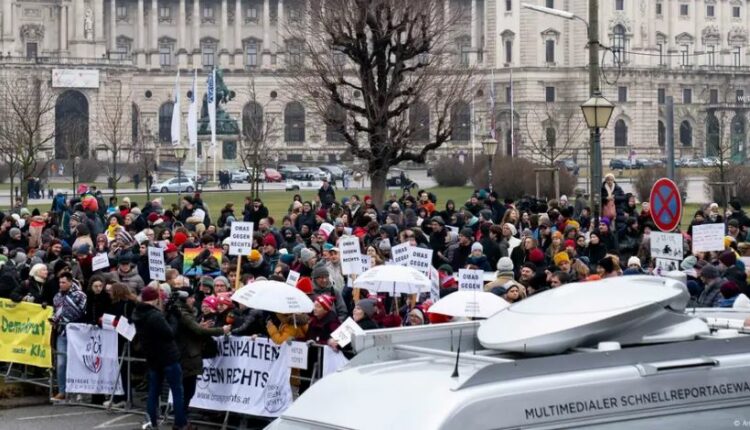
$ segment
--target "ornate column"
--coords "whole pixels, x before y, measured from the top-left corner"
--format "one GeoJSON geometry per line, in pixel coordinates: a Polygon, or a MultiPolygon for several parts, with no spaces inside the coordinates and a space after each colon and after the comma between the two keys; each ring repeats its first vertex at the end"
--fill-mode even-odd
{"type": "Polygon", "coordinates": [[[13,38],[14,34],[13,31],[12,10],[12,6],[11,1],[3,1],[3,38],[13,38]]]}
{"type": "Polygon", "coordinates": [[[228,27],[228,5],[227,0],[221,0],[220,36],[219,34],[220,39],[217,47],[219,60],[218,65],[222,68],[226,68],[228,65],[228,37],[227,33],[228,27]]]}
{"type": "MultiPolygon", "coordinates": [[[[285,28],[284,9],[283,0],[278,0],[277,25],[277,38],[276,43],[278,47],[276,52],[279,53],[279,50],[283,51],[285,50],[284,35],[285,28]]],[[[283,67],[283,59],[277,55],[277,66],[283,67]]]]}
{"type": "Polygon", "coordinates": [[[104,0],[94,0],[94,40],[98,42],[104,40],[104,0]]]}
{"type": "Polygon", "coordinates": [[[242,24],[244,20],[242,12],[242,0],[235,0],[235,4],[234,37],[234,41],[233,45],[234,51],[233,53],[235,57],[235,68],[242,68],[242,24]]]}
{"type": "Polygon", "coordinates": [[[137,45],[136,56],[136,60],[138,67],[145,67],[145,28],[144,5],[144,0],[138,0],[137,5],[136,34],[137,45]]]}
{"type": "Polygon", "coordinates": [[[116,24],[116,0],[110,0],[109,31],[110,29],[109,36],[110,39],[108,44],[110,52],[115,52],[117,44],[116,41],[117,35],[116,24]]]}
{"type": "Polygon", "coordinates": [[[178,40],[176,48],[177,50],[177,55],[178,67],[183,68],[187,67],[187,54],[186,48],[187,44],[186,27],[186,0],[179,0],[178,21],[178,40]]]}
{"type": "Polygon", "coordinates": [[[68,9],[69,5],[61,5],[59,8],[60,13],[59,18],[60,22],[59,31],[59,47],[60,51],[68,51],[68,9]]]}
{"type": "Polygon", "coordinates": [[[201,64],[200,59],[200,24],[201,20],[200,7],[200,0],[193,0],[192,28],[192,34],[193,44],[192,48],[193,60],[193,67],[200,67],[201,64]]]}
{"type": "Polygon", "coordinates": [[[158,53],[158,25],[159,19],[158,0],[151,0],[151,26],[150,35],[151,39],[150,47],[153,53],[158,53]]]}
{"type": "Polygon", "coordinates": [[[478,52],[478,43],[479,37],[478,30],[479,28],[478,23],[477,0],[471,0],[471,8],[470,12],[471,14],[470,18],[471,32],[470,36],[471,38],[471,52],[470,61],[471,65],[476,64],[477,60],[478,52]]]}
{"type": "Polygon", "coordinates": [[[262,53],[262,66],[266,67],[270,66],[271,53],[270,50],[271,43],[270,38],[270,0],[264,0],[263,7],[263,30],[262,53]]]}

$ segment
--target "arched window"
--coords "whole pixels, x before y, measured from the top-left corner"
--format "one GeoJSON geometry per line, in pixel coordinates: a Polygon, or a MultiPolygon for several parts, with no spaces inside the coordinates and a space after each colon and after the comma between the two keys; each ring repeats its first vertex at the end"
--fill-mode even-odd
{"type": "Polygon", "coordinates": [[[628,144],[628,129],[627,125],[623,119],[621,119],[616,122],[615,127],[615,147],[626,147],[628,144]]]}
{"type": "Polygon", "coordinates": [[[329,107],[326,122],[326,138],[328,142],[344,142],[345,139],[341,129],[346,126],[346,113],[340,106],[333,104],[329,107]]]}
{"type": "Polygon", "coordinates": [[[665,146],[666,134],[666,129],[665,125],[663,121],[659,120],[658,123],[658,144],[661,148],[665,146]]]}
{"type": "Polygon", "coordinates": [[[451,139],[453,141],[461,141],[468,142],[471,138],[471,116],[470,107],[467,102],[459,101],[451,108],[451,124],[452,128],[451,139]]]}
{"type": "Polygon", "coordinates": [[[305,142],[305,110],[302,104],[298,102],[291,102],[286,105],[284,113],[285,137],[286,142],[305,142]]]}
{"type": "Polygon", "coordinates": [[[713,113],[709,113],[706,118],[706,156],[711,157],[718,156],[720,147],[720,126],[719,121],[713,113]]]}
{"type": "Polygon", "coordinates": [[[732,120],[731,125],[731,157],[734,158],[738,157],[744,148],[744,144],[746,137],[746,120],[742,113],[737,113],[732,120]]]}
{"type": "Polygon", "coordinates": [[[81,93],[75,90],[68,90],[61,94],[56,101],[55,110],[55,159],[62,160],[72,159],[77,156],[84,158],[88,158],[89,152],[89,103],[85,96],[81,93]]]}
{"type": "Polygon", "coordinates": [[[411,140],[417,142],[425,142],[430,140],[430,118],[429,109],[426,103],[420,102],[416,102],[409,108],[409,122],[411,130],[411,140]]]}
{"type": "Polygon", "coordinates": [[[625,28],[621,25],[616,25],[613,30],[613,44],[612,48],[613,56],[613,62],[616,64],[620,64],[625,62],[626,54],[626,47],[625,28]]]}
{"type": "Polygon", "coordinates": [[[173,102],[170,101],[163,103],[159,109],[158,117],[159,123],[159,137],[160,141],[165,142],[172,142],[171,127],[173,107],[173,102]]]}
{"type": "Polygon", "coordinates": [[[471,38],[468,36],[463,36],[456,39],[457,51],[459,56],[458,61],[459,65],[463,66],[467,66],[470,64],[471,38]]]}
{"type": "Polygon", "coordinates": [[[681,122],[680,127],[679,136],[680,134],[680,142],[683,146],[688,147],[692,146],[693,142],[693,133],[692,126],[689,121],[685,120],[681,122]]]}
{"type": "Polygon", "coordinates": [[[136,144],[140,137],[140,110],[137,104],[133,103],[131,105],[131,134],[132,144],[136,144]]]}
{"type": "Polygon", "coordinates": [[[263,107],[258,103],[254,101],[251,101],[243,107],[242,128],[243,136],[251,142],[258,142],[263,139],[264,127],[263,107]]]}
{"type": "Polygon", "coordinates": [[[224,160],[233,160],[237,158],[237,141],[222,141],[222,155],[224,160]]]}

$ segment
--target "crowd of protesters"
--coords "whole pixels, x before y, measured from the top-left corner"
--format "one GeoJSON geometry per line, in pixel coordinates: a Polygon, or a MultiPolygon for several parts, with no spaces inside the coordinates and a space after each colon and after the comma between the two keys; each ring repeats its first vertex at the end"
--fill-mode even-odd
{"type": "MultiPolygon", "coordinates": [[[[312,201],[295,194],[286,213],[269,213],[261,198],[246,198],[241,211],[230,201],[214,219],[199,193],[183,196],[180,205],[168,205],[160,198],[140,203],[127,197],[106,204],[101,193],[81,185],[76,196],[68,200],[57,194],[49,212],[16,206],[0,218],[0,297],[54,307],[55,346],[59,351],[66,348],[64,325],[75,322],[99,324],[104,313],[133,320],[138,330],[137,340],[147,361],[150,386],[147,412],[156,425],[159,388],[166,377],[175,401],[175,427],[187,426],[186,410],[202,368],[202,360],[212,349],[211,336],[226,334],[267,337],[280,344],[288,340],[303,340],[338,348],[330,334],[349,316],[364,329],[431,324],[451,321],[450,317],[429,312],[432,302],[427,294],[412,300],[395,300],[387,295],[352,289],[352,279],[342,273],[338,244],[340,238],[351,234],[359,239],[362,253],[368,255],[373,266],[388,264],[393,246],[403,243],[434,250],[432,263],[438,272],[441,297],[458,290],[457,270],[467,268],[495,272],[495,278],[483,288],[512,303],[569,283],[656,272],[648,238],[655,229],[647,204],[622,191],[610,174],[602,185],[602,216],[594,218],[581,191],[573,200],[502,199],[496,193],[478,189],[463,201],[445,200],[429,191],[391,193],[383,205],[376,205],[370,196],[351,194],[339,198],[326,181],[312,201]],[[273,314],[234,303],[230,297],[236,288],[258,280],[286,281],[291,270],[301,274],[296,286],[314,301],[314,311],[308,315],[273,314]],[[252,221],[255,226],[253,249],[238,268],[236,258],[228,254],[228,238],[233,221],[252,221]],[[221,261],[209,256],[199,263],[205,276],[186,276],[183,251],[192,248],[223,248],[221,261]],[[163,248],[166,265],[166,281],[151,280],[146,249],[151,245],[163,248]],[[92,257],[106,252],[111,267],[92,271],[92,257]]],[[[750,296],[743,257],[750,257],[750,244],[747,240],[750,219],[735,200],[724,213],[712,202],[700,208],[682,232],[685,252],[678,264],[695,307],[730,307],[740,294],[750,296]],[[691,253],[691,229],[703,223],[723,223],[726,229],[723,252],[691,253]]],[[[57,356],[58,391],[54,400],[65,400],[65,356],[57,356]]]]}

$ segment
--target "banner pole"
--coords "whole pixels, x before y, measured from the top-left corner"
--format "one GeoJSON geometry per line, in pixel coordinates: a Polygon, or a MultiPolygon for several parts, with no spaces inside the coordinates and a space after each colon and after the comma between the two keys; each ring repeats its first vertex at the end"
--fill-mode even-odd
{"type": "MultiPolygon", "coordinates": [[[[117,379],[115,383],[113,391],[110,395],[109,403],[106,409],[111,411],[114,401],[114,397],[116,393],[118,386],[121,385],[121,377],[120,373],[123,365],[126,352],[128,348],[126,346],[120,355],[119,363],[118,364],[117,379]]],[[[125,345],[129,345],[128,341],[125,345]]]]}
{"type": "Polygon", "coordinates": [[[237,291],[241,282],[240,278],[242,261],[242,254],[238,255],[236,273],[236,277],[235,281],[234,290],[237,291]]]}

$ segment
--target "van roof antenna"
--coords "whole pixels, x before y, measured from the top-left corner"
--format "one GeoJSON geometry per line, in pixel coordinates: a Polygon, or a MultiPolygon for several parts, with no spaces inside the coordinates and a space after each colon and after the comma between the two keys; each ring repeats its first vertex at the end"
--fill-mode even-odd
{"type": "Polygon", "coordinates": [[[450,377],[455,378],[459,377],[458,367],[459,363],[461,344],[462,330],[460,330],[459,333],[459,337],[457,350],[456,357],[455,365],[453,373],[450,377]]]}

